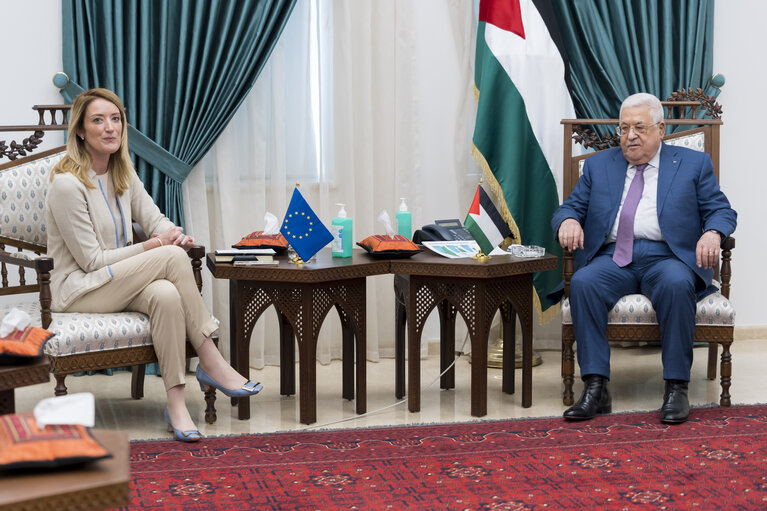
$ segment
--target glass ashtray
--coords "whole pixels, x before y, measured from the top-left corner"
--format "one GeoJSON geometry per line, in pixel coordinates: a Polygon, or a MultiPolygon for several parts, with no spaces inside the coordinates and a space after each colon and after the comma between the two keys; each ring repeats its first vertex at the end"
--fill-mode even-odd
{"type": "Polygon", "coordinates": [[[526,258],[541,257],[545,254],[545,248],[540,246],[530,245],[523,245],[513,244],[508,247],[507,252],[516,257],[522,257],[526,258]]]}

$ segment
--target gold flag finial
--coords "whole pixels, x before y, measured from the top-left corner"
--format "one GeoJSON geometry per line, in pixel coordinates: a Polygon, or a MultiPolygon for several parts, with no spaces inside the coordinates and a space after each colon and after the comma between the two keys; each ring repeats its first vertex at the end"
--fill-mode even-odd
{"type": "Polygon", "coordinates": [[[297,180],[296,185],[295,183],[296,188],[299,188],[300,186],[300,184],[297,180]]]}
{"type": "Polygon", "coordinates": [[[480,176],[479,185],[482,185],[483,181],[483,178],[481,177],[480,176]]]}

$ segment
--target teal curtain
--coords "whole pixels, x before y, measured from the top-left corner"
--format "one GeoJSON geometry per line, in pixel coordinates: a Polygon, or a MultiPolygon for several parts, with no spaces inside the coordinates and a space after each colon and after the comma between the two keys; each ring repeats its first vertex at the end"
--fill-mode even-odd
{"type": "MultiPolygon", "coordinates": [[[[184,225],[181,184],[195,165],[214,143],[251,89],[289,18],[297,0],[62,0],[63,32],[63,65],[70,82],[60,91],[68,103],[82,90],[97,87],[109,88],[120,96],[126,108],[129,142],[136,169],[147,190],[161,210],[177,225],[184,225]]],[[[147,374],[159,374],[157,363],[147,366],[147,374]]]]}
{"type": "Polygon", "coordinates": [[[717,96],[719,91],[711,85],[713,54],[713,28],[714,0],[551,0],[569,62],[572,85],[571,93],[577,116],[583,118],[611,118],[617,115],[622,101],[632,93],[648,92],[664,100],[678,89],[701,88],[706,95],[717,96]]]}
{"type": "Polygon", "coordinates": [[[63,0],[63,67],[71,82],[61,92],[68,102],[81,90],[96,87],[108,88],[117,93],[125,104],[129,125],[129,142],[139,176],[161,210],[178,225],[184,225],[181,184],[193,167],[211,147],[249,92],[270,54],[295,4],[294,0],[63,0]]]}

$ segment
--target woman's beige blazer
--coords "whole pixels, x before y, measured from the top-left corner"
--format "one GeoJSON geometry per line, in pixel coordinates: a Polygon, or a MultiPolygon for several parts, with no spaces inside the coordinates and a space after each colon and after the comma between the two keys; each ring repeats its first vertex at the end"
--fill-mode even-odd
{"type": "Polygon", "coordinates": [[[89,176],[96,187],[90,190],[71,173],[55,174],[47,193],[47,217],[48,237],[47,241],[48,255],[54,259],[54,269],[51,276],[52,311],[65,311],[69,305],[82,295],[107,283],[113,276],[109,265],[145,251],[141,243],[133,244],[132,233],[132,220],[137,222],[147,234],[161,233],[172,227],[173,223],[160,212],[134,171],[130,188],[116,198],[120,210],[112,216],[106,199],[94,177],[96,173],[91,170],[89,176]],[[115,222],[122,222],[125,236],[117,240],[115,222]]]}

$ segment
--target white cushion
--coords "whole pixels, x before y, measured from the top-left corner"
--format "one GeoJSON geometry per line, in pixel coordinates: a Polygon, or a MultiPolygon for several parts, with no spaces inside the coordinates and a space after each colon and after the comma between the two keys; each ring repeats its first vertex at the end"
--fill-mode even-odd
{"type": "Polygon", "coordinates": [[[7,237],[40,245],[47,245],[47,235],[45,223],[45,200],[50,173],[55,164],[62,158],[66,152],[62,152],[21,165],[11,167],[0,172],[0,234],[7,237]]]}
{"type": "MultiPolygon", "coordinates": [[[[634,294],[621,297],[613,308],[608,314],[608,324],[657,324],[656,313],[649,299],[642,294],[634,294]]],[[[719,291],[704,298],[697,303],[696,320],[696,325],[734,325],[735,311],[730,301],[723,296],[719,291]]],[[[566,324],[572,324],[571,307],[568,299],[564,299],[562,303],[562,322],[566,324]]]]}

